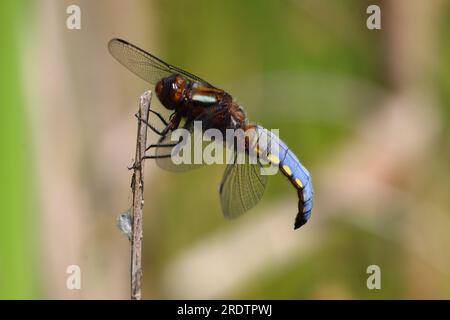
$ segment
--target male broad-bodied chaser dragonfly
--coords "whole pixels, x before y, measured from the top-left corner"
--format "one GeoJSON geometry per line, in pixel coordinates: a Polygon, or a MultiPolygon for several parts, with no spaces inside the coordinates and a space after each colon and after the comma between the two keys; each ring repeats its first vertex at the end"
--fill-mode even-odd
{"type": "MultiPolygon", "coordinates": [[[[146,149],[156,148],[156,154],[144,157],[155,159],[159,166],[167,170],[178,171],[177,166],[169,166],[158,160],[170,158],[170,151],[163,151],[175,147],[176,143],[167,143],[167,138],[173,130],[177,129],[184,119],[183,128],[190,130],[193,125],[194,121],[201,121],[203,130],[213,128],[224,132],[228,129],[240,129],[246,132],[252,131],[258,138],[256,144],[251,145],[246,140],[244,152],[254,151],[261,156],[271,165],[277,166],[293,185],[296,189],[299,197],[298,210],[294,225],[295,230],[307,222],[311,215],[312,205],[313,189],[309,172],[305,169],[293,152],[274,134],[260,125],[248,123],[244,110],[228,93],[221,89],[215,87],[208,82],[197,76],[167,63],[130,43],[121,39],[111,39],[108,45],[109,50],[113,57],[128,69],[139,77],[155,86],[156,95],[164,107],[174,111],[168,122],[155,111],[151,110],[165,126],[164,130],[159,130],[147,122],[148,127],[161,136],[157,144],[151,145],[146,149]],[[262,136],[267,143],[259,143],[262,136]]],[[[222,210],[225,218],[235,218],[256,205],[262,197],[267,181],[267,176],[262,174],[260,169],[261,163],[247,163],[239,164],[235,162],[227,165],[219,188],[222,210]]]]}

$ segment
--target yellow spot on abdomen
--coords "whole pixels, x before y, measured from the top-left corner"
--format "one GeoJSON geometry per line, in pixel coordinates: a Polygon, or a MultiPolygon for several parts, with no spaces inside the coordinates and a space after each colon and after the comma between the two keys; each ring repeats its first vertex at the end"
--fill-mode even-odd
{"type": "Polygon", "coordinates": [[[298,178],[297,178],[294,180],[296,185],[300,188],[304,187],[303,186],[301,180],[298,178]]]}
{"type": "Polygon", "coordinates": [[[291,176],[292,174],[292,172],[288,165],[284,165],[283,164],[282,169],[286,174],[286,175],[291,176]]]}
{"type": "Polygon", "coordinates": [[[278,165],[280,163],[280,159],[275,155],[273,154],[269,154],[267,157],[269,161],[273,163],[274,164],[278,165]]]}

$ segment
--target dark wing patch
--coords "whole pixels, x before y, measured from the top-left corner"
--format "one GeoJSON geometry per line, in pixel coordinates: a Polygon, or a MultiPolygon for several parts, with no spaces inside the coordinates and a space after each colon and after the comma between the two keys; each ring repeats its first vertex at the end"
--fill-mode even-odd
{"type": "Polygon", "coordinates": [[[174,172],[182,172],[198,168],[204,165],[204,163],[197,164],[193,163],[195,143],[203,143],[203,141],[199,135],[195,136],[193,133],[193,126],[185,126],[185,128],[189,130],[187,135],[174,136],[174,132],[170,131],[164,136],[159,139],[158,144],[167,145],[177,144],[174,146],[165,146],[157,147],[154,154],[160,158],[156,158],[156,164],[162,169],[174,172]],[[189,161],[183,161],[184,152],[190,152],[189,161]],[[196,142],[194,139],[200,140],[196,142]]]}
{"type": "Polygon", "coordinates": [[[218,113],[222,112],[222,109],[215,111],[216,109],[211,107],[206,109],[199,115],[195,119],[187,121],[182,127],[187,131],[170,131],[158,141],[158,144],[165,145],[172,145],[177,144],[174,146],[162,146],[156,148],[155,155],[159,157],[156,160],[157,165],[161,168],[168,171],[179,172],[185,171],[201,167],[205,164],[203,157],[203,153],[207,145],[215,144],[217,148],[224,148],[223,141],[204,141],[203,139],[205,127],[205,124],[211,123],[218,113]],[[195,121],[201,121],[202,126],[196,134],[194,125],[195,121]],[[196,156],[201,159],[201,163],[194,163],[195,157],[195,152],[201,152],[201,154],[196,156]],[[182,159],[190,160],[190,162],[182,161],[182,159]],[[189,156],[185,157],[185,152],[187,152],[189,156]]]}

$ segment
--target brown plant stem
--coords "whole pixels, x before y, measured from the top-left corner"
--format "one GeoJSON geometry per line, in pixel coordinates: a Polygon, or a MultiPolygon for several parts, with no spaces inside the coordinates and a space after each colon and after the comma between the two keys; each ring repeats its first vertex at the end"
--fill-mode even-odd
{"type": "Polygon", "coordinates": [[[141,263],[142,253],[143,223],[144,191],[144,165],[143,158],[145,154],[147,135],[147,126],[144,124],[148,121],[151,99],[152,95],[151,91],[146,91],[140,98],[139,104],[137,137],[135,161],[133,167],[134,172],[133,173],[131,185],[133,196],[132,218],[133,222],[131,242],[131,300],[141,300],[142,261],[141,263]]]}

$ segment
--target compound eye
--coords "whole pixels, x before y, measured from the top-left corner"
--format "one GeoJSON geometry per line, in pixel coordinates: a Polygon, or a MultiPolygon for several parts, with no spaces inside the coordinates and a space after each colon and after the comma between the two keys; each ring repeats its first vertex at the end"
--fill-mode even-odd
{"type": "Polygon", "coordinates": [[[161,95],[163,90],[163,85],[162,81],[159,81],[156,86],[155,89],[156,93],[159,95],[161,95]]]}

